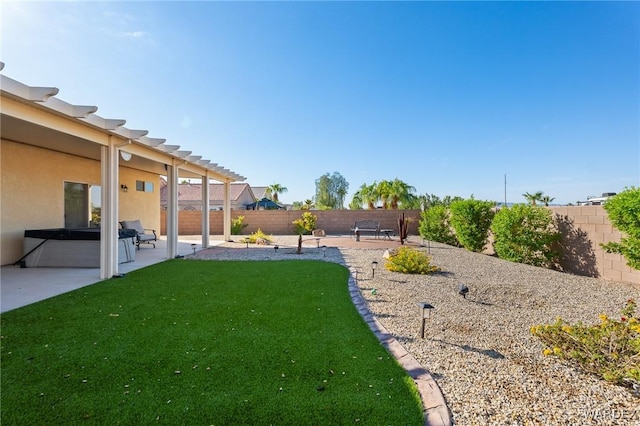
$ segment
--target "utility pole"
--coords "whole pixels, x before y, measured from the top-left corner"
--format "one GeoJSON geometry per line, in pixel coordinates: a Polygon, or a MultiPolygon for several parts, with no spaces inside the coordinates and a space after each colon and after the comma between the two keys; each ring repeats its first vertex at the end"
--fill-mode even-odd
{"type": "Polygon", "coordinates": [[[507,206],[507,188],[506,190],[507,182],[507,176],[505,173],[504,178],[504,201],[505,209],[507,206]]]}

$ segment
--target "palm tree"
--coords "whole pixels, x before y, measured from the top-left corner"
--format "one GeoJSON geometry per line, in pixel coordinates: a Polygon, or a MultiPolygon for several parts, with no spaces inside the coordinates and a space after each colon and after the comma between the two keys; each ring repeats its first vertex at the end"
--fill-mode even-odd
{"type": "Polygon", "coordinates": [[[546,195],[542,197],[541,197],[540,201],[544,203],[545,206],[550,206],[548,205],[556,199],[554,198],[552,198],[546,195]]]}
{"type": "Polygon", "coordinates": [[[279,202],[278,195],[282,193],[286,193],[288,190],[287,188],[277,183],[275,183],[267,187],[266,191],[266,195],[271,198],[275,203],[279,202]]]}
{"type": "Polygon", "coordinates": [[[314,204],[312,200],[310,199],[306,199],[305,201],[304,199],[303,209],[305,210],[309,210],[314,207],[314,204]]]}
{"type": "Polygon", "coordinates": [[[362,184],[358,191],[355,192],[349,205],[350,210],[360,210],[364,207],[371,210],[376,208],[376,204],[379,199],[377,194],[376,187],[376,183],[370,185],[362,184]]]}
{"type": "Polygon", "coordinates": [[[378,197],[382,202],[382,209],[388,209],[392,191],[391,182],[387,181],[388,180],[383,180],[376,186],[376,190],[378,197]]]}
{"type": "Polygon", "coordinates": [[[364,203],[364,202],[361,196],[360,191],[356,191],[353,196],[351,201],[349,205],[349,209],[352,210],[361,210],[364,203]]]}
{"type": "Polygon", "coordinates": [[[375,205],[379,199],[377,191],[377,184],[375,181],[372,185],[362,184],[358,191],[362,204],[366,204],[369,210],[375,209],[375,205]]]}
{"type": "Polygon", "coordinates": [[[525,198],[531,205],[535,206],[537,202],[542,201],[543,196],[543,192],[542,191],[538,191],[537,193],[531,194],[527,192],[523,194],[522,194],[525,198]]]}
{"type": "Polygon", "coordinates": [[[399,202],[404,204],[411,201],[415,196],[413,193],[415,192],[415,188],[400,180],[396,177],[389,185],[389,193],[391,208],[394,209],[398,209],[399,202]]]}

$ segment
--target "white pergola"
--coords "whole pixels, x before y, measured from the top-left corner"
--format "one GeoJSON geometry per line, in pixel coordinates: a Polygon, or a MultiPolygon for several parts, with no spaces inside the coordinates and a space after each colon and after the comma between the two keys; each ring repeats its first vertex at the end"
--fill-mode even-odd
{"type": "MultiPolygon", "coordinates": [[[[54,87],[32,87],[0,74],[2,133],[4,139],[100,161],[102,194],[101,204],[101,260],[100,273],[101,279],[109,278],[118,273],[117,246],[118,237],[119,167],[124,158],[128,158],[127,167],[160,175],[166,175],[168,188],[167,223],[167,259],[177,256],[178,230],[178,209],[177,190],[179,177],[202,179],[203,183],[214,180],[224,183],[224,205],[223,230],[225,241],[230,239],[231,221],[229,191],[229,183],[243,181],[245,177],[185,150],[180,150],[180,145],[167,145],[165,139],[147,137],[148,131],[125,128],[126,119],[106,119],[96,114],[97,106],[74,105],[57,98],[58,89],[54,87]]],[[[208,247],[210,230],[209,215],[204,213],[209,211],[209,185],[203,184],[202,247],[208,247]]],[[[5,65],[0,61],[0,72],[5,65]]]]}

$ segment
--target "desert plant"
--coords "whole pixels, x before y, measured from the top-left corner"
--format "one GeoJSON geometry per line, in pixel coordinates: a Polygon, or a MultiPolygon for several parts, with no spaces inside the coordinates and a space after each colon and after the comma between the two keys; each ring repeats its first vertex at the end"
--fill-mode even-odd
{"type": "Polygon", "coordinates": [[[453,202],[449,207],[451,215],[451,225],[454,229],[457,240],[468,250],[476,252],[481,252],[484,248],[488,239],[488,233],[495,213],[493,209],[494,202],[476,200],[474,198],[453,202]]]}
{"type": "Polygon", "coordinates": [[[273,241],[273,237],[266,235],[259,227],[258,230],[252,233],[247,237],[247,241],[250,243],[257,244],[269,244],[273,241]]]}
{"type": "Polygon", "coordinates": [[[403,213],[399,216],[398,221],[398,234],[400,239],[400,243],[404,245],[404,241],[408,238],[408,227],[409,223],[413,220],[410,218],[406,218],[405,220],[405,214],[403,213]]]}
{"type": "Polygon", "coordinates": [[[628,266],[635,269],[640,270],[640,188],[631,187],[616,195],[610,199],[604,204],[604,208],[607,212],[610,221],[619,231],[623,232],[627,235],[621,238],[621,242],[611,242],[601,245],[603,249],[609,253],[618,253],[625,257],[628,266]]]}
{"type": "Polygon", "coordinates": [[[494,237],[493,247],[498,257],[506,260],[538,266],[550,267],[557,261],[559,254],[554,244],[560,239],[560,234],[555,225],[551,211],[543,207],[523,204],[517,204],[509,208],[503,208],[495,215],[491,227],[494,237]]]}
{"type": "Polygon", "coordinates": [[[401,247],[389,256],[385,264],[385,268],[390,271],[408,274],[428,274],[439,270],[437,267],[431,264],[431,257],[419,250],[409,247],[401,247]]]}
{"type": "Polygon", "coordinates": [[[310,212],[306,211],[300,217],[292,222],[295,227],[296,234],[300,235],[304,234],[308,234],[312,232],[316,227],[317,220],[317,216],[310,212]]]}
{"type": "Polygon", "coordinates": [[[459,246],[458,242],[452,231],[449,221],[449,213],[448,208],[444,205],[440,204],[429,208],[422,212],[418,230],[422,238],[428,240],[442,243],[454,246],[459,246]]]}
{"type": "Polygon", "coordinates": [[[579,323],[572,325],[567,323],[560,318],[553,324],[539,325],[531,327],[531,333],[538,338],[547,346],[544,350],[544,355],[554,355],[561,359],[571,361],[579,365],[585,371],[599,376],[606,380],[620,385],[632,387],[640,384],[640,322],[636,312],[636,302],[630,298],[622,310],[620,320],[610,318],[605,314],[600,314],[600,324],[590,326],[579,323]]]}
{"type": "Polygon", "coordinates": [[[231,234],[234,235],[240,235],[243,229],[247,227],[249,225],[244,223],[245,216],[238,216],[237,218],[233,218],[231,221],[231,234]]]}

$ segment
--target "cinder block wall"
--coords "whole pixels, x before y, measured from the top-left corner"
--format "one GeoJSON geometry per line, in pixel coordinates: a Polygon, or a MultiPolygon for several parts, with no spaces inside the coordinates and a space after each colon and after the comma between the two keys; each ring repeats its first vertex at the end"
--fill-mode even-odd
{"type": "MultiPolygon", "coordinates": [[[[397,230],[399,216],[404,212],[405,220],[409,219],[408,233],[414,235],[418,234],[418,223],[420,216],[420,210],[364,210],[360,211],[342,210],[315,211],[311,212],[318,217],[316,229],[322,229],[328,234],[349,234],[351,228],[356,220],[374,220],[379,222],[381,229],[392,229],[397,230]]],[[[231,215],[232,219],[244,215],[244,223],[248,225],[242,232],[247,235],[260,228],[264,233],[272,235],[291,235],[295,233],[293,221],[301,217],[303,211],[281,210],[232,210],[231,215]]],[[[178,211],[178,235],[201,235],[201,211],[178,211]]],[[[210,235],[223,235],[223,211],[210,211],[210,235]]],[[[162,235],[166,235],[166,211],[161,210],[161,225],[160,230],[162,235]]]]}
{"type": "Polygon", "coordinates": [[[562,255],[561,264],[564,269],[575,274],[604,278],[605,279],[640,284],[640,271],[634,270],[627,266],[624,257],[620,255],[606,253],[599,244],[613,241],[617,242],[621,240],[622,235],[609,221],[607,213],[602,206],[567,206],[565,207],[548,207],[551,211],[555,213],[563,236],[562,241],[562,255]]]}
{"type": "MultiPolygon", "coordinates": [[[[599,244],[614,241],[620,241],[622,234],[611,225],[606,212],[602,206],[569,206],[565,207],[548,207],[556,216],[563,236],[561,243],[562,248],[561,265],[566,271],[575,274],[631,283],[640,286],[640,271],[631,269],[621,255],[605,253],[599,244]]],[[[380,222],[381,229],[397,229],[398,216],[404,212],[406,219],[410,219],[409,228],[409,235],[417,235],[420,210],[364,210],[360,211],[344,210],[330,210],[328,211],[311,211],[318,217],[317,228],[322,229],[328,234],[348,234],[355,220],[374,220],[380,222]]],[[[248,224],[242,234],[250,234],[259,228],[268,235],[294,235],[293,221],[301,216],[302,211],[263,210],[257,211],[233,210],[231,217],[245,216],[244,223],[248,224]]],[[[201,211],[179,211],[178,226],[180,235],[201,235],[201,211]]],[[[223,235],[223,211],[210,211],[211,235],[223,235]]],[[[161,210],[161,234],[166,236],[166,212],[161,210]]]]}

